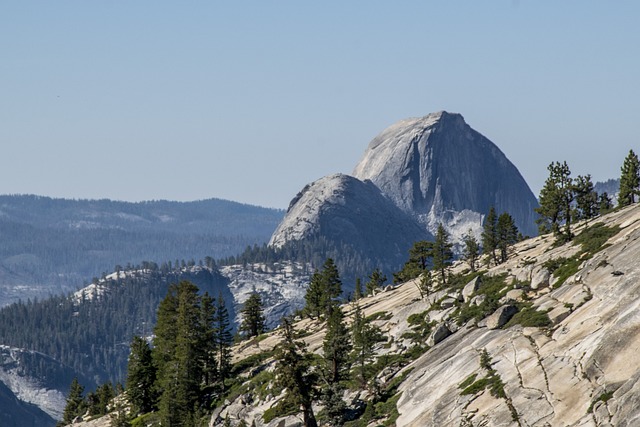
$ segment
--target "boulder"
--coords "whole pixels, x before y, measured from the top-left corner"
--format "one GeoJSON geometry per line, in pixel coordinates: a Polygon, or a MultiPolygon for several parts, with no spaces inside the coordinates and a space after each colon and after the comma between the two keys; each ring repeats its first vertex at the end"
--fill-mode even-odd
{"type": "Polygon", "coordinates": [[[548,287],[551,276],[551,274],[547,268],[543,267],[537,267],[532,273],[531,279],[531,283],[530,288],[536,290],[540,288],[548,287]]]}
{"type": "Polygon", "coordinates": [[[470,305],[474,305],[479,306],[486,300],[486,295],[480,294],[482,295],[477,295],[472,298],[469,303],[470,305]]]}
{"type": "Polygon", "coordinates": [[[436,327],[427,340],[427,345],[431,347],[439,343],[452,334],[452,333],[446,323],[441,323],[436,327]]]}
{"type": "Polygon", "coordinates": [[[462,292],[463,301],[465,302],[469,302],[473,294],[479,289],[482,284],[482,280],[480,276],[473,278],[463,289],[462,292]]]}
{"type": "Polygon", "coordinates": [[[492,314],[486,318],[486,325],[488,329],[497,329],[505,325],[518,311],[517,307],[513,305],[504,305],[499,308],[492,314]]]}
{"type": "Polygon", "coordinates": [[[549,311],[548,316],[555,326],[568,317],[572,313],[571,308],[564,306],[559,306],[549,311]]]}
{"type": "Polygon", "coordinates": [[[505,302],[514,301],[520,300],[524,294],[524,290],[520,289],[515,289],[507,292],[506,295],[500,300],[505,302]]]}
{"type": "Polygon", "coordinates": [[[450,298],[445,298],[441,303],[441,307],[444,309],[449,308],[454,306],[457,301],[456,299],[449,297],[450,298]]]}
{"type": "Polygon", "coordinates": [[[533,265],[526,265],[518,272],[516,276],[516,280],[519,282],[529,282],[532,278],[533,265]]]}

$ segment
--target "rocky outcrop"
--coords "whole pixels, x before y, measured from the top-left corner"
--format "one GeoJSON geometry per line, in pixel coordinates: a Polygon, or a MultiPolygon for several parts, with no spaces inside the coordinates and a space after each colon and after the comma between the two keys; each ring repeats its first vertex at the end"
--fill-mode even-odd
{"type": "Polygon", "coordinates": [[[440,222],[444,223],[454,235],[461,236],[471,228],[478,231],[483,218],[492,206],[499,212],[509,212],[513,217],[520,231],[526,235],[537,235],[533,210],[537,205],[537,200],[517,169],[493,143],[467,125],[461,115],[442,111],[424,117],[402,120],[387,128],[372,140],[360,162],[354,170],[353,175],[362,180],[370,179],[392,200],[406,212],[418,218],[433,233],[440,222]]]}
{"type": "Polygon", "coordinates": [[[466,302],[470,301],[470,300],[475,293],[480,287],[482,283],[482,280],[480,276],[473,278],[463,289],[462,292],[463,301],[466,302]]]}
{"type": "MultiPolygon", "coordinates": [[[[370,181],[361,181],[345,174],[335,174],[320,179],[306,186],[292,201],[284,218],[272,236],[269,245],[276,247],[282,247],[289,243],[295,243],[321,241],[323,247],[348,248],[365,260],[370,260],[372,267],[364,274],[368,274],[376,267],[386,268],[387,271],[398,269],[406,259],[408,250],[415,241],[428,239],[432,237],[410,216],[404,212],[382,194],[380,190],[370,181]]],[[[341,259],[336,259],[339,268],[341,259]]]]}
{"type": "MultiPolygon", "coordinates": [[[[518,426],[634,426],[640,418],[638,407],[640,400],[640,361],[636,355],[640,342],[640,265],[636,262],[640,249],[640,209],[636,206],[603,218],[603,223],[625,227],[620,233],[610,240],[611,245],[586,262],[576,274],[556,289],[540,288],[530,299],[538,311],[547,311],[555,326],[551,329],[512,327],[507,329],[463,328],[440,343],[411,365],[412,370],[401,387],[403,393],[398,403],[398,426],[489,425],[518,426]],[[481,363],[481,354],[485,350],[498,377],[504,385],[504,397],[495,397],[487,390],[471,395],[461,395],[458,385],[473,374],[481,377],[487,374],[481,363]],[[624,269],[624,276],[613,276],[611,272],[624,269]]],[[[529,250],[538,260],[535,265],[527,265],[530,274],[541,266],[545,260],[571,253],[571,245],[552,249],[552,238],[545,237],[534,240],[536,247],[529,250]]],[[[516,275],[523,268],[516,257],[495,273],[510,270],[516,275]]]]}
{"type": "Polygon", "coordinates": [[[427,340],[427,345],[431,347],[441,342],[452,334],[451,331],[446,323],[440,323],[434,330],[427,340]]]}
{"type": "MultiPolygon", "coordinates": [[[[495,313],[495,324],[487,317],[479,324],[469,321],[458,327],[455,321],[456,310],[486,298],[480,287],[467,303],[460,303],[451,289],[437,289],[427,298],[422,299],[414,281],[358,301],[365,316],[384,313],[384,320],[373,321],[391,340],[377,348],[377,356],[392,354],[411,347],[407,332],[414,332],[416,323],[433,323],[434,327],[427,343],[431,347],[402,370],[386,366],[376,379],[381,384],[405,374],[399,389],[396,426],[407,426],[635,426],[640,416],[638,405],[640,401],[640,361],[637,357],[640,340],[640,266],[637,261],[640,250],[640,206],[635,206],[598,219],[608,225],[621,227],[621,231],[609,240],[610,246],[584,261],[578,270],[562,284],[549,287],[513,289],[519,283],[508,279],[523,275],[529,280],[551,259],[559,260],[575,255],[580,248],[571,244],[555,246],[552,236],[543,236],[515,245],[513,258],[485,273],[487,287],[491,277],[505,277],[501,294],[508,300],[522,300],[528,310],[548,313],[552,325],[545,328],[516,325],[505,328],[504,323],[515,310],[509,302],[495,313]],[[478,382],[470,393],[463,393],[462,384],[469,385],[469,381],[478,382]],[[444,308],[441,302],[451,299],[455,306],[444,308]],[[482,381],[491,383],[485,388],[482,381]]],[[[229,403],[213,426],[221,426],[226,415],[234,422],[241,420],[262,425],[261,413],[276,404],[278,397],[242,405],[239,398],[229,403]]],[[[300,321],[296,328],[305,332],[309,351],[321,352],[324,333],[322,323],[308,320],[300,321]]],[[[269,351],[278,345],[278,339],[271,336],[258,343],[262,351],[269,351]]],[[[354,304],[342,306],[347,318],[353,314],[354,304]]],[[[250,357],[253,346],[247,346],[240,357],[250,357]]],[[[454,272],[462,272],[467,267],[460,263],[453,266],[454,272]]],[[[284,419],[270,421],[275,426],[284,419]]]]}
{"type": "Polygon", "coordinates": [[[507,324],[508,321],[518,312],[518,308],[513,305],[504,305],[499,308],[492,314],[486,318],[486,327],[489,329],[497,329],[507,324]]]}

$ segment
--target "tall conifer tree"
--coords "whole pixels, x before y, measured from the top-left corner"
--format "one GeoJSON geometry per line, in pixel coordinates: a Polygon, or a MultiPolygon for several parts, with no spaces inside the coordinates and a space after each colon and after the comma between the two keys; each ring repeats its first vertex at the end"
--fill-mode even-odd
{"type": "Polygon", "coordinates": [[[156,391],[154,387],[156,379],[156,369],[153,363],[152,351],[147,341],[138,336],[134,336],[131,343],[126,382],[127,395],[132,408],[133,415],[147,413],[154,409],[156,402],[156,391]]]}
{"type": "Polygon", "coordinates": [[[496,255],[497,245],[497,216],[495,208],[492,205],[485,219],[482,235],[482,243],[483,253],[489,255],[489,259],[494,261],[495,264],[498,264],[497,253],[496,255]]]}
{"type": "Polygon", "coordinates": [[[385,276],[378,267],[369,275],[369,280],[366,284],[366,294],[369,295],[373,294],[375,290],[379,290],[384,284],[387,280],[386,274],[385,276]]]}
{"type": "Polygon", "coordinates": [[[446,283],[446,272],[453,258],[452,244],[449,239],[449,235],[442,224],[439,224],[433,245],[433,250],[432,254],[433,258],[433,270],[439,273],[442,285],[446,283]]]}
{"type": "Polygon", "coordinates": [[[480,252],[480,247],[478,242],[471,229],[469,229],[467,233],[463,237],[463,242],[464,246],[462,255],[464,260],[469,264],[471,272],[476,272],[476,263],[478,259],[480,252]]]}
{"type": "Polygon", "coordinates": [[[229,375],[231,367],[231,345],[233,341],[228,311],[222,293],[218,294],[215,319],[215,338],[216,352],[218,363],[218,379],[222,390],[225,391],[225,382],[229,375]]]}
{"type": "Polygon", "coordinates": [[[282,323],[283,343],[276,349],[275,358],[277,363],[276,368],[276,380],[279,386],[286,391],[284,403],[288,405],[301,407],[303,414],[303,420],[305,427],[318,427],[312,405],[316,393],[317,377],[312,368],[312,357],[307,351],[305,342],[295,340],[293,327],[288,319],[283,318],[282,323]]]}
{"type": "Polygon", "coordinates": [[[70,390],[66,401],[66,405],[64,409],[62,421],[62,425],[66,425],[71,424],[76,417],[83,415],[86,410],[83,394],[84,392],[84,387],[79,382],[77,378],[74,378],[70,386],[70,390]]]}
{"type": "Polygon", "coordinates": [[[190,282],[184,281],[179,283],[177,291],[176,333],[174,353],[170,361],[166,366],[161,377],[159,377],[159,384],[163,390],[159,403],[160,416],[164,424],[171,425],[190,425],[192,418],[192,413],[196,408],[200,394],[200,387],[202,376],[202,371],[198,355],[199,351],[201,326],[200,321],[200,299],[198,295],[198,288],[190,282]]]}
{"type": "Polygon", "coordinates": [[[518,242],[518,230],[511,215],[505,212],[500,215],[497,222],[497,247],[499,254],[499,259],[500,263],[506,262],[508,258],[508,247],[518,242]]]}
{"type": "Polygon", "coordinates": [[[244,335],[248,338],[254,337],[263,333],[265,329],[265,319],[263,313],[263,306],[261,297],[257,292],[253,292],[245,302],[242,309],[242,323],[239,329],[246,334],[244,335]]]}
{"type": "Polygon", "coordinates": [[[354,363],[354,375],[363,388],[368,384],[369,378],[367,372],[367,366],[373,358],[374,354],[374,347],[376,343],[381,340],[381,336],[380,331],[366,320],[358,303],[355,308],[353,319],[351,326],[351,333],[353,345],[351,356],[354,363]]]}
{"type": "Polygon", "coordinates": [[[618,206],[626,206],[635,203],[635,196],[640,195],[640,163],[638,157],[633,150],[630,150],[622,165],[618,201],[618,206]]]}
{"type": "Polygon", "coordinates": [[[557,162],[553,162],[548,166],[549,174],[544,186],[541,191],[539,198],[540,206],[534,210],[540,215],[537,221],[541,233],[553,232],[556,237],[562,240],[570,240],[572,237],[571,229],[572,211],[572,203],[575,197],[575,189],[569,167],[566,162],[561,163],[557,162]]]}

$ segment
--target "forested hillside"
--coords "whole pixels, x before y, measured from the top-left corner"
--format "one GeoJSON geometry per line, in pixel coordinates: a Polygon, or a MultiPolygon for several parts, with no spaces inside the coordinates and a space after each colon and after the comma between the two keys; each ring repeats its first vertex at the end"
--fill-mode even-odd
{"type": "Polygon", "coordinates": [[[208,256],[218,258],[238,253],[248,246],[267,241],[283,215],[282,211],[215,199],[191,202],[156,201],[133,203],[104,200],[69,200],[35,196],[0,196],[0,306],[21,299],[59,294],[75,289],[90,280],[114,269],[116,265],[136,264],[146,260],[154,261],[203,259],[208,256]]]}
{"type": "MultiPolygon", "coordinates": [[[[89,389],[108,381],[115,383],[124,381],[131,338],[135,335],[146,336],[151,334],[156,320],[156,312],[159,302],[165,297],[169,285],[186,279],[196,284],[201,290],[215,297],[222,295],[233,317],[233,298],[227,286],[227,280],[214,269],[198,266],[169,270],[167,266],[159,267],[151,263],[144,263],[146,268],[115,273],[72,295],[54,297],[46,300],[15,303],[0,310],[0,342],[9,346],[26,349],[47,355],[82,378],[82,383],[89,389]]],[[[48,387],[61,389],[69,386],[71,378],[68,370],[60,371],[36,357],[30,357],[26,354],[22,359],[23,375],[31,377],[49,379],[48,387]]]]}

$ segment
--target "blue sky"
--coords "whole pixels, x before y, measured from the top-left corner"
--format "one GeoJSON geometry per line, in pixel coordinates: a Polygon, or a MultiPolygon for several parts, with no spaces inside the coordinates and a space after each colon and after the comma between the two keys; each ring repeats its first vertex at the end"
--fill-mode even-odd
{"type": "Polygon", "coordinates": [[[567,160],[574,175],[590,173],[596,181],[617,176],[628,149],[640,150],[637,126],[640,109],[640,2],[630,1],[369,1],[365,2],[239,1],[57,1],[2,1],[0,9],[0,194],[30,193],[70,198],[108,198],[131,201],[157,199],[190,200],[218,197],[283,209],[304,185],[327,174],[352,171],[370,141],[381,130],[398,120],[444,109],[462,114],[470,125],[496,143],[522,173],[536,195],[543,184],[549,162],[567,160]]]}

